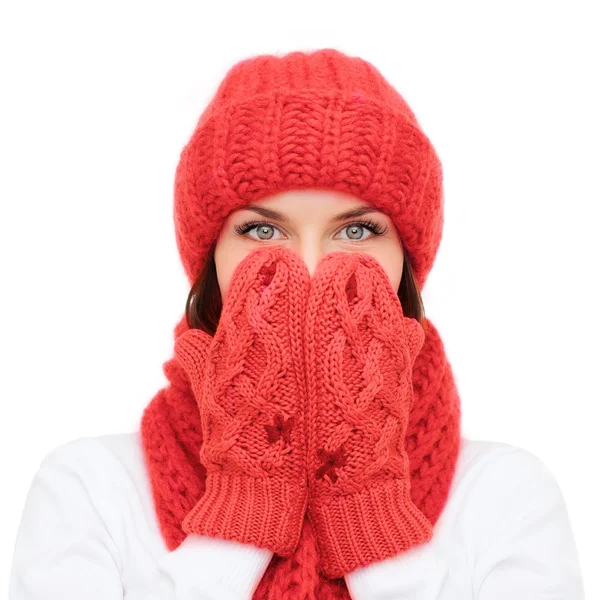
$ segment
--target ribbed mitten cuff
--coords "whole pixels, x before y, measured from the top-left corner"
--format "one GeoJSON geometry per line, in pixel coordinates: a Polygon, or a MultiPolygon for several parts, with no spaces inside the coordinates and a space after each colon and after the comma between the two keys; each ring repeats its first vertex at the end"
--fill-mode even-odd
{"type": "Polygon", "coordinates": [[[321,569],[328,578],[339,578],[359,567],[389,558],[431,539],[433,532],[432,524],[418,509],[410,498],[410,484],[408,480],[397,479],[386,481],[373,487],[366,488],[354,494],[333,497],[328,503],[322,499],[310,502],[309,515],[315,531],[321,560],[321,569]]]}
{"type": "Polygon", "coordinates": [[[299,541],[308,499],[308,488],[297,485],[276,478],[253,478],[243,474],[209,473],[206,478],[206,492],[183,520],[182,529],[187,533],[192,533],[249,543],[261,548],[266,548],[281,556],[291,556],[299,541]]]}

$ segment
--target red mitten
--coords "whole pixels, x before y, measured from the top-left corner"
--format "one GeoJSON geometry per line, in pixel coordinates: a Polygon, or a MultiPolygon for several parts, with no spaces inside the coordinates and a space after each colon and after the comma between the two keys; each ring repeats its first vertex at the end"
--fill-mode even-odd
{"type": "Polygon", "coordinates": [[[182,527],[185,532],[229,539],[266,548],[282,556],[291,555],[299,540],[307,503],[306,450],[304,415],[306,396],[302,340],[302,323],[310,276],[304,263],[298,255],[282,246],[257,249],[244,258],[234,271],[214,338],[199,329],[188,330],[175,341],[175,353],[186,372],[199,405],[203,435],[200,458],[207,471],[205,493],[183,521],[182,527]]]}
{"type": "Polygon", "coordinates": [[[404,317],[400,301],[384,270],[375,258],[365,253],[331,252],[320,261],[311,282],[304,330],[308,393],[307,422],[309,497],[308,513],[316,535],[323,573],[330,578],[341,577],[354,569],[398,554],[432,538],[432,525],[411,501],[409,459],[404,449],[405,433],[413,400],[412,371],[414,361],[424,342],[424,332],[417,320],[404,317]]]}

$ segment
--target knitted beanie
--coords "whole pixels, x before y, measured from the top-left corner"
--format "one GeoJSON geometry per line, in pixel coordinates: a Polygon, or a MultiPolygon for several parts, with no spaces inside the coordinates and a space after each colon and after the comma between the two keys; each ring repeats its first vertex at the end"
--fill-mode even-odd
{"type": "Polygon", "coordinates": [[[192,283],[201,271],[210,247],[216,240],[228,213],[283,189],[326,188],[350,193],[382,210],[393,220],[409,258],[419,289],[423,288],[441,240],[443,219],[442,167],[434,148],[405,101],[376,68],[366,60],[328,48],[310,52],[294,51],[283,56],[263,55],[242,60],[228,71],[212,100],[201,115],[192,136],[182,151],[176,172],[174,213],[177,245],[187,277],[192,283]]]}
{"type": "MultiPolygon", "coordinates": [[[[177,246],[190,284],[196,281],[229,213],[252,202],[287,189],[318,188],[347,192],[379,208],[393,220],[419,286],[422,290],[441,241],[443,218],[442,167],[434,149],[405,101],[370,62],[328,48],[309,52],[295,51],[282,56],[262,55],[240,61],[229,69],[182,151],[175,175],[174,216],[177,246]]],[[[162,365],[169,384],[158,391],[147,405],[140,422],[144,454],[153,493],[156,514],[166,546],[173,551],[187,536],[181,524],[206,491],[206,470],[199,457],[203,442],[202,422],[189,378],[175,356],[162,365]]],[[[413,366],[412,379],[414,398],[407,425],[405,447],[410,463],[410,499],[433,526],[437,522],[449,495],[460,446],[460,399],[439,332],[429,319],[425,319],[426,338],[413,366]]],[[[257,600],[280,600],[297,598],[350,599],[344,578],[326,578],[310,518],[305,520],[297,547],[289,557],[275,553],[253,597],[257,600]]],[[[189,328],[184,314],[173,329],[175,342],[189,328]]]]}

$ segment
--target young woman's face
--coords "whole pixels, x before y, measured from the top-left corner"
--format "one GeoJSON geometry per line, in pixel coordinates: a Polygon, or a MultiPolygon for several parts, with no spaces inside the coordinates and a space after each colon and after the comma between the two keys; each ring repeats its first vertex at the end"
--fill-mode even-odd
{"type": "Polygon", "coordinates": [[[222,299],[226,296],[230,281],[236,266],[250,253],[261,246],[285,246],[301,256],[312,276],[319,261],[331,251],[364,252],[375,257],[385,270],[394,290],[398,289],[401,280],[403,265],[403,251],[401,242],[394,224],[390,218],[370,204],[350,194],[333,190],[302,189],[280,192],[232,212],[226,220],[218,238],[214,255],[218,280],[222,299]],[[343,214],[358,210],[365,211],[360,214],[348,215],[343,214]]]}

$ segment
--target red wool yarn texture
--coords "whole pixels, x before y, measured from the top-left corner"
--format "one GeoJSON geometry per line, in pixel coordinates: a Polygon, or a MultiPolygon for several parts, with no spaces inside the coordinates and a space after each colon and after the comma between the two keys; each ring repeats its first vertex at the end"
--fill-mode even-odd
{"type": "Polygon", "coordinates": [[[302,345],[303,316],[309,281],[308,271],[301,257],[283,247],[259,249],[244,259],[235,270],[214,337],[198,329],[190,329],[176,340],[175,353],[187,374],[199,406],[204,442],[200,450],[200,459],[207,469],[205,493],[183,521],[183,530],[253,544],[283,555],[290,555],[298,543],[307,503],[305,413],[306,391],[302,345]]]}
{"type": "Polygon", "coordinates": [[[303,332],[308,393],[307,413],[309,482],[310,489],[309,516],[316,534],[324,573],[331,578],[340,577],[358,567],[396,555],[432,538],[432,525],[410,499],[410,463],[404,444],[410,410],[413,403],[412,374],[414,361],[424,342],[424,331],[416,319],[404,317],[400,301],[381,265],[369,254],[350,252],[330,252],[320,262],[311,283],[303,332]]]}
{"type": "MultiPolygon", "coordinates": [[[[214,336],[190,327],[183,315],[174,328],[175,355],[162,364],[167,383],[147,404],[140,422],[144,453],[160,529],[168,549],[175,550],[191,530],[257,541],[276,550],[253,599],[351,599],[341,574],[356,565],[374,561],[427,541],[447,501],[460,446],[460,399],[439,332],[428,318],[422,321],[422,333],[403,316],[377,264],[361,253],[347,253],[347,262],[331,253],[325,256],[310,281],[301,275],[304,266],[284,251],[276,261],[261,263],[256,254],[232,284],[240,292],[225,299],[214,336]],[[235,499],[248,510],[236,510],[235,499]]],[[[190,285],[209,265],[208,257],[230,212],[282,190],[320,188],[350,193],[384,212],[393,222],[422,291],[440,244],[443,220],[442,167],[435,151],[407,103],[370,62],[330,49],[251,57],[234,65],[222,81],[182,151],[175,175],[173,216],[178,250],[190,285]]]]}

